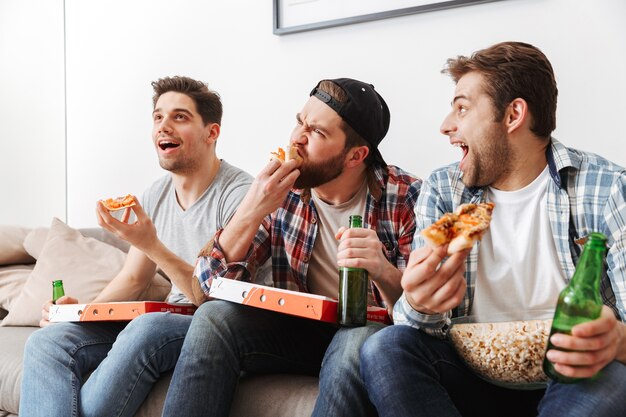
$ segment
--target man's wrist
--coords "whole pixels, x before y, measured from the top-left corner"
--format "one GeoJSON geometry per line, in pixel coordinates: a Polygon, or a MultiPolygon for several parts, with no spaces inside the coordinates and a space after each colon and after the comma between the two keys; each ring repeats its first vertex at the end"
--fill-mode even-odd
{"type": "Polygon", "coordinates": [[[411,308],[420,314],[431,315],[437,314],[438,313],[434,311],[429,309],[425,306],[414,301],[412,298],[411,294],[405,291],[405,296],[408,303],[411,308]]]}

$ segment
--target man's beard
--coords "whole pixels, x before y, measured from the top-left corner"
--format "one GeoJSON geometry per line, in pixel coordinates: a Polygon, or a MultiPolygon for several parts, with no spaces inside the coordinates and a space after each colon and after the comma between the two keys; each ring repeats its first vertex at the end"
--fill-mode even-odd
{"type": "Polygon", "coordinates": [[[343,164],[347,151],[345,150],[327,160],[322,162],[310,162],[306,160],[303,162],[300,168],[300,176],[295,180],[294,188],[301,189],[314,188],[327,183],[336,178],[342,173],[344,169],[343,164]]]}
{"type": "Polygon", "coordinates": [[[497,125],[486,133],[486,139],[479,145],[475,145],[470,165],[464,169],[462,180],[465,185],[469,187],[481,187],[491,185],[509,171],[510,165],[511,149],[507,141],[504,128],[499,125],[497,125]]]}

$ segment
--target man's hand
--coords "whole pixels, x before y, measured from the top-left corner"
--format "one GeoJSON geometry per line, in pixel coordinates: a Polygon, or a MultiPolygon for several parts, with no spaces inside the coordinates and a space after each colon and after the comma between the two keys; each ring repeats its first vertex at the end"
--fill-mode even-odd
{"type": "Polygon", "coordinates": [[[123,217],[121,221],[112,216],[100,201],[97,202],[96,214],[99,225],[105,229],[131,244],[133,246],[145,253],[149,253],[150,247],[158,242],[156,228],[135,197],[135,206],[125,209],[123,217]],[[137,217],[136,222],[131,224],[126,223],[130,214],[131,208],[137,217]]]}
{"type": "Polygon", "coordinates": [[[255,235],[266,216],[278,209],[284,201],[287,194],[294,184],[300,173],[297,168],[301,162],[294,159],[283,163],[273,158],[256,177],[239,207],[219,237],[219,242],[227,262],[237,262],[243,260],[250,247],[255,235]]]}
{"type": "Polygon", "coordinates": [[[386,271],[390,268],[396,269],[386,258],[383,252],[383,246],[374,230],[363,228],[352,228],[342,227],[335,233],[335,238],[340,241],[338,248],[337,261],[339,267],[360,268],[367,270],[371,280],[377,282],[380,278],[384,276],[386,271]]]}
{"type": "Polygon", "coordinates": [[[465,269],[465,260],[471,250],[466,250],[453,254],[442,265],[442,261],[447,255],[447,244],[436,248],[424,247],[415,250],[411,253],[407,267],[403,274],[401,283],[409,303],[416,311],[426,314],[444,313],[459,305],[463,298],[466,290],[465,269]]]}
{"type": "Polygon", "coordinates": [[[552,349],[547,352],[547,359],[553,363],[555,370],[566,377],[577,378],[588,378],[593,376],[612,361],[619,358],[618,352],[625,350],[626,336],[625,325],[617,321],[611,309],[607,306],[603,306],[601,317],[595,320],[573,326],[571,335],[557,333],[553,335],[550,340],[557,349],[552,349]]]}
{"type": "Polygon", "coordinates": [[[340,242],[338,247],[337,262],[339,267],[360,268],[367,270],[370,279],[375,283],[386,306],[391,310],[402,292],[400,281],[402,274],[395,266],[388,261],[383,251],[383,246],[374,230],[363,228],[351,228],[341,227],[334,236],[340,242]]]}
{"type": "Polygon", "coordinates": [[[261,221],[266,216],[278,209],[282,204],[288,192],[293,186],[300,173],[298,169],[300,162],[296,160],[292,160],[282,163],[273,157],[270,161],[256,177],[251,185],[238,210],[239,214],[248,213],[254,213],[255,220],[261,221]]]}
{"type": "MultiPolygon", "coordinates": [[[[43,305],[42,310],[42,317],[39,323],[39,327],[45,327],[51,324],[54,324],[49,321],[49,310],[51,305],[53,305],[52,300],[49,300],[43,305]]],[[[78,300],[69,296],[65,295],[65,296],[61,297],[57,300],[56,304],[77,304],[78,300]]]]}

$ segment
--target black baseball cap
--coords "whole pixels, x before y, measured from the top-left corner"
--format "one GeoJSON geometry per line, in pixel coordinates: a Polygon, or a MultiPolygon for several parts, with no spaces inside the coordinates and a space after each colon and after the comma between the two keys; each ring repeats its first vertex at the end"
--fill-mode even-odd
{"type": "Polygon", "coordinates": [[[326,104],[339,114],[346,123],[371,145],[373,161],[383,166],[387,165],[377,147],[388,132],[390,121],[390,114],[388,106],[382,97],[375,90],[373,85],[349,78],[337,78],[339,79],[321,80],[311,92],[309,96],[314,96],[326,104]],[[347,96],[346,103],[340,103],[327,93],[319,89],[321,81],[330,81],[342,88],[347,96]]]}

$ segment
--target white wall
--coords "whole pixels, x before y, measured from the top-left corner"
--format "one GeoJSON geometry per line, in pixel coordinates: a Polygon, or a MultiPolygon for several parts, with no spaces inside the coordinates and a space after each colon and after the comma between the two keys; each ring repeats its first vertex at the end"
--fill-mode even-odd
{"type": "MultiPolygon", "coordinates": [[[[459,154],[437,130],[448,109],[454,86],[448,78],[439,73],[448,57],[465,54],[502,40],[522,40],[539,46],[552,61],[560,89],[556,137],[574,147],[594,151],[626,166],[626,148],[619,120],[623,120],[621,100],[626,94],[623,77],[626,72],[626,3],[622,0],[577,1],[565,0],[508,0],[278,37],[272,34],[272,2],[255,0],[231,1],[166,0],[106,1],[65,0],[67,43],[67,175],[68,222],[74,226],[95,226],[94,205],[98,198],[129,193],[139,193],[161,174],[150,140],[151,81],[165,75],[187,75],[205,80],[222,95],[225,111],[218,154],[255,175],[266,162],[268,151],[287,141],[296,115],[318,79],[346,76],[372,82],[386,99],[392,111],[392,126],[381,147],[385,159],[423,177],[437,167],[459,159],[459,154]]],[[[6,223],[21,219],[17,215],[0,221],[6,223]]],[[[22,132],[20,140],[32,139],[22,132]]],[[[38,178],[35,173],[25,178],[38,178]]]]}
{"type": "Polygon", "coordinates": [[[65,130],[63,48],[63,0],[0,0],[0,224],[14,224],[35,226],[49,224],[53,215],[64,219],[66,215],[65,196],[65,130]]]}

